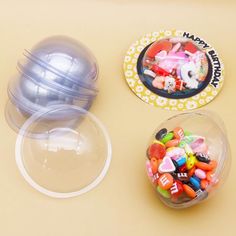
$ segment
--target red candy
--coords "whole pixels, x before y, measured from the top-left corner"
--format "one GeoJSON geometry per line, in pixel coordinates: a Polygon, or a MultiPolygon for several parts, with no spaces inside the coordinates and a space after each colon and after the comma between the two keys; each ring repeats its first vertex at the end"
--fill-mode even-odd
{"type": "Polygon", "coordinates": [[[183,164],[180,168],[179,166],[179,172],[186,172],[187,171],[187,167],[185,163],[184,166],[183,164]]]}
{"type": "Polygon", "coordinates": [[[171,195],[175,198],[178,198],[182,193],[184,191],[183,188],[183,183],[182,185],[181,181],[175,180],[171,188],[170,187],[170,191],[171,195]]]}
{"type": "Polygon", "coordinates": [[[172,43],[167,40],[163,40],[165,41],[158,42],[154,42],[151,46],[147,51],[147,56],[151,58],[153,58],[157,55],[156,54],[163,50],[166,51],[170,51],[172,48],[172,43]]]}
{"type": "Polygon", "coordinates": [[[194,53],[197,52],[197,48],[193,43],[189,42],[187,42],[184,47],[184,50],[190,52],[190,53],[194,53]]]}
{"type": "Polygon", "coordinates": [[[162,76],[167,76],[171,74],[160,67],[156,66],[158,65],[153,65],[151,68],[151,70],[157,74],[157,75],[162,76]]]}
{"type": "Polygon", "coordinates": [[[153,144],[149,147],[148,154],[150,158],[154,157],[158,159],[162,159],[165,155],[166,154],[166,150],[164,145],[159,143],[155,143],[153,144]]]}

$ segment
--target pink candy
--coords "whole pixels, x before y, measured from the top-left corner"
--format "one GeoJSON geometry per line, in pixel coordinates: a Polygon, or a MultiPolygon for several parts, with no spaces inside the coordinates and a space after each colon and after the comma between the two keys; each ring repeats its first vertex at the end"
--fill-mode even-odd
{"type": "Polygon", "coordinates": [[[197,169],[195,170],[195,174],[198,178],[203,179],[205,179],[206,178],[206,174],[203,170],[199,169],[197,169]]]}

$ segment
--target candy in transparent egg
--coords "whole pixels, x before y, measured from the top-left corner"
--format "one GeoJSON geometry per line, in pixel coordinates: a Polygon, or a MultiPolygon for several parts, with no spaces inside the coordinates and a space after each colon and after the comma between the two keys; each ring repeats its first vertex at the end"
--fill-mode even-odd
{"type": "Polygon", "coordinates": [[[230,165],[230,149],[225,128],[223,122],[216,114],[211,112],[199,111],[200,112],[185,113],[174,116],[159,125],[153,134],[149,142],[147,149],[147,155],[146,166],[147,174],[159,197],[167,206],[175,208],[184,208],[192,206],[199,203],[204,200],[208,199],[222,184],[226,180],[230,165]]]}

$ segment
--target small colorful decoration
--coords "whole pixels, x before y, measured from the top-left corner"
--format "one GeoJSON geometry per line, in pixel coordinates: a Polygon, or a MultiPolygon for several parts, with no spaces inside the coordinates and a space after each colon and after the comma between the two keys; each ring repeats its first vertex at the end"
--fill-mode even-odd
{"type": "Polygon", "coordinates": [[[125,76],[128,83],[133,92],[144,101],[152,105],[164,108],[170,110],[185,110],[198,108],[210,102],[219,92],[223,84],[223,66],[215,50],[204,40],[187,32],[181,31],[174,30],[166,31],[154,32],[146,35],[131,46],[125,57],[124,66],[125,76]]]}

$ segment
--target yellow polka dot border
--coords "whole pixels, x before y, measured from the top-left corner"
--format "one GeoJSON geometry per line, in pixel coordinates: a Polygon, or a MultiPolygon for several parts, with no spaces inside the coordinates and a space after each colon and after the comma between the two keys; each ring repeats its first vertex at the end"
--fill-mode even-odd
{"type": "MultiPolygon", "coordinates": [[[[195,36],[187,32],[178,30],[161,30],[161,31],[149,33],[143,36],[143,37],[132,44],[125,55],[123,67],[126,80],[131,90],[142,100],[147,103],[156,107],[160,107],[167,110],[178,110],[180,111],[196,109],[205,105],[212,101],[219,93],[222,88],[224,80],[224,68],[223,64],[217,55],[216,51],[208,44],[206,50],[204,47],[203,49],[207,54],[214,52],[214,54],[211,59],[213,65],[216,64],[216,56],[221,67],[221,71],[220,76],[211,81],[207,86],[207,87],[197,94],[191,97],[182,99],[173,99],[160,96],[154,93],[147,88],[141,81],[137,72],[137,64],[140,53],[150,44],[158,40],[169,37],[187,37],[194,40],[198,42],[200,46],[204,46],[205,41],[201,38],[195,36]]],[[[217,71],[213,71],[213,75],[215,73],[217,76],[217,71]]],[[[217,67],[214,68],[217,69],[217,67]]]]}

